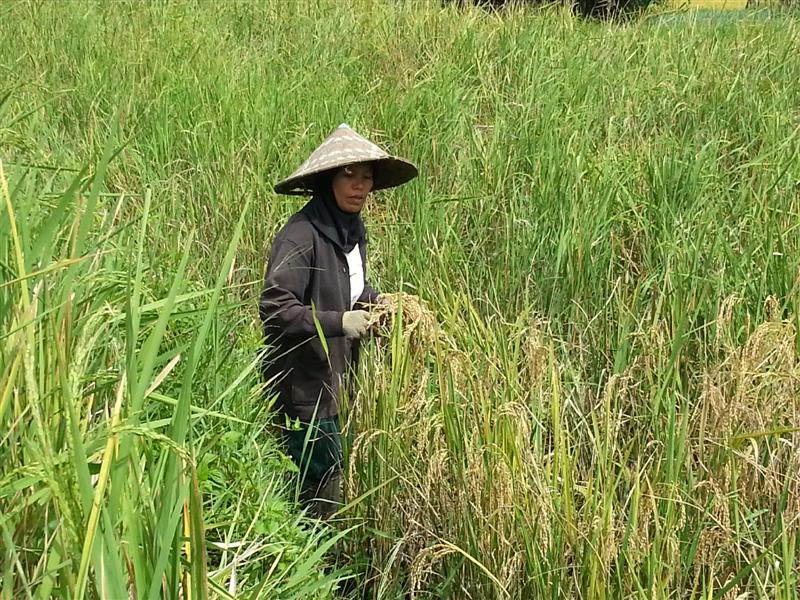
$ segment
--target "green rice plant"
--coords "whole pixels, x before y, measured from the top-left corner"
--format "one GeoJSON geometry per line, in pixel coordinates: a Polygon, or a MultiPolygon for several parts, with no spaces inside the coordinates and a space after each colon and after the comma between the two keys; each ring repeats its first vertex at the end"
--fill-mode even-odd
{"type": "Polygon", "coordinates": [[[314,2],[0,3],[0,74],[0,151],[9,185],[0,217],[2,488],[2,586],[5,596],[87,593],[126,585],[148,594],[207,593],[283,597],[338,594],[334,558],[354,575],[351,596],[519,597],[797,598],[797,373],[800,276],[798,22],[790,12],[668,17],[614,25],[577,21],[562,11],[516,9],[497,13],[425,2],[314,2]],[[341,539],[317,554],[332,534],[309,530],[282,495],[286,468],[268,432],[270,398],[258,389],[254,369],[260,339],[255,304],[271,235],[301,203],[274,196],[269,185],[293,169],[332,127],[343,121],[421,165],[421,177],[408,186],[376,196],[364,215],[370,232],[370,277],[380,290],[416,294],[429,309],[425,336],[405,317],[367,349],[349,415],[355,433],[346,457],[350,505],[341,513],[341,539]],[[100,185],[95,167],[108,139],[120,140],[100,185]]]}
{"type": "MultiPolygon", "coordinates": [[[[62,194],[55,191],[65,177],[16,168],[8,175],[0,162],[0,180],[4,209],[2,226],[4,281],[0,290],[3,305],[0,414],[3,423],[1,496],[3,549],[2,597],[32,597],[208,597],[250,589],[254,598],[326,597],[341,575],[307,576],[318,569],[325,549],[336,542],[317,529],[295,539],[302,526],[299,518],[281,524],[272,541],[264,540],[265,530],[251,534],[242,543],[230,537],[243,532],[232,526],[223,540],[207,535],[204,516],[207,512],[196,465],[198,451],[209,452],[203,425],[210,419],[249,425],[247,421],[193,405],[199,364],[208,360],[208,335],[219,321],[220,302],[247,211],[245,207],[214,286],[199,293],[208,298],[190,335],[170,343],[165,336],[181,318],[181,307],[199,294],[184,292],[193,234],[182,243],[182,257],[164,298],[153,300],[147,287],[145,250],[153,194],[145,193],[139,222],[123,223],[120,218],[126,196],[101,196],[102,183],[113,148],[110,142],[91,177],[81,170],[62,194]],[[273,577],[252,581],[249,572],[267,564],[273,577]],[[219,560],[210,564],[209,551],[219,560]],[[36,205],[37,198],[50,210],[36,205]]],[[[273,470],[261,481],[275,487],[256,491],[261,502],[282,495],[279,470],[273,470]]],[[[256,357],[217,398],[222,400],[252,380],[256,357]]]]}
{"type": "Polygon", "coordinates": [[[398,318],[388,339],[376,348],[375,361],[363,372],[362,390],[351,418],[359,432],[348,451],[347,492],[352,501],[342,514],[347,522],[362,523],[361,534],[351,540],[350,553],[356,557],[364,546],[374,558],[364,580],[375,597],[393,597],[402,590],[424,595],[500,597],[668,597],[676,593],[692,597],[721,597],[733,590],[756,589],[768,597],[795,598],[798,482],[796,436],[797,360],[794,327],[784,320],[770,321],[757,328],[743,347],[731,348],[707,375],[702,396],[687,401],[673,372],[681,353],[658,331],[633,331],[649,337],[652,345],[641,361],[670,361],[657,367],[655,388],[640,383],[648,377],[646,364],[632,365],[592,389],[573,377],[549,328],[526,315],[517,322],[487,327],[476,311],[468,311],[457,325],[427,339],[398,318]]]}

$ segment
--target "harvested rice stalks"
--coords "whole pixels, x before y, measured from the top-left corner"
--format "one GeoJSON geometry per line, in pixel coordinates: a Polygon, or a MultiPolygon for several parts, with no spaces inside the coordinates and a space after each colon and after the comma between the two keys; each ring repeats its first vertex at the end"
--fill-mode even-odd
{"type": "Polygon", "coordinates": [[[467,355],[459,349],[454,339],[447,334],[440,326],[435,313],[428,307],[427,303],[416,295],[399,292],[388,294],[382,294],[380,303],[371,306],[369,327],[373,334],[380,338],[388,338],[396,324],[396,318],[401,317],[403,338],[410,342],[409,346],[412,350],[415,369],[420,373],[425,371],[424,363],[425,357],[430,354],[435,346],[446,347],[448,351],[441,354],[438,360],[446,362],[458,380],[466,370],[468,363],[467,355]]]}
{"type": "Polygon", "coordinates": [[[439,336],[439,329],[435,313],[429,308],[425,302],[415,295],[398,292],[399,293],[382,294],[380,303],[371,306],[369,327],[376,335],[384,337],[388,336],[394,325],[396,318],[400,315],[403,325],[404,335],[408,337],[416,335],[423,341],[432,341],[439,336]]]}

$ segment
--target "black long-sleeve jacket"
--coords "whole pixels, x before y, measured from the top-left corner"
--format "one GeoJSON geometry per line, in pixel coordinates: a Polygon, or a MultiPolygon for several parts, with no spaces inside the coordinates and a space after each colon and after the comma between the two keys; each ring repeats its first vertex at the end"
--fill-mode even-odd
{"type": "MultiPolygon", "coordinates": [[[[342,330],[342,314],[350,309],[350,282],[347,260],[342,250],[317,230],[305,214],[299,212],[292,216],[274,239],[265,276],[264,288],[260,297],[259,310],[268,349],[264,364],[264,375],[278,393],[277,408],[292,417],[307,421],[313,418],[327,418],[338,414],[340,391],[344,380],[357,360],[359,342],[345,337],[342,330]],[[327,346],[327,354],[320,337],[320,330],[327,346]]],[[[376,302],[378,294],[367,282],[366,239],[359,244],[364,270],[364,289],[356,305],[376,302]]]]}

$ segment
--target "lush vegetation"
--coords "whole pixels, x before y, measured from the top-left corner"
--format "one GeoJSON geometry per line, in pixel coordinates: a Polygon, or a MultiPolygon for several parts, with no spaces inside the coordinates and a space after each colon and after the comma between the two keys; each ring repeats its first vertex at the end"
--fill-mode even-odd
{"type": "Polygon", "coordinates": [[[0,589],[2,597],[313,597],[592,598],[798,598],[800,514],[800,360],[800,27],[792,15],[602,25],[574,20],[567,12],[485,11],[431,3],[322,0],[315,2],[7,2],[0,4],[0,589]],[[423,175],[406,187],[376,195],[367,211],[373,280],[381,290],[413,294],[384,338],[371,342],[348,417],[355,433],[347,450],[346,487],[350,503],[330,528],[304,522],[285,483],[288,468],[270,435],[269,403],[256,372],[259,332],[256,304],[269,239],[300,201],[274,196],[270,185],[295,167],[331,129],[343,121],[419,164],[423,175]]]}

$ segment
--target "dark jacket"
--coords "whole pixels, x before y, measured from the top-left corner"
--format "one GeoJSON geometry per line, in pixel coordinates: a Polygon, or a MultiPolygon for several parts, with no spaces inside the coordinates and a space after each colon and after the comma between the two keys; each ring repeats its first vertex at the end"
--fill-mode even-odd
{"type": "MultiPolygon", "coordinates": [[[[327,418],[338,414],[340,389],[345,378],[357,360],[358,342],[345,337],[342,330],[342,314],[350,309],[350,289],[348,268],[345,255],[333,242],[319,232],[302,211],[291,217],[274,239],[268,263],[263,291],[260,298],[260,315],[268,348],[264,366],[264,375],[278,394],[278,409],[293,417],[306,421],[312,418],[327,418]],[[318,332],[318,323],[328,348],[327,356],[318,332]]],[[[359,244],[365,273],[365,288],[357,303],[375,303],[378,293],[366,283],[366,239],[359,244]]]]}

